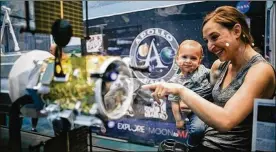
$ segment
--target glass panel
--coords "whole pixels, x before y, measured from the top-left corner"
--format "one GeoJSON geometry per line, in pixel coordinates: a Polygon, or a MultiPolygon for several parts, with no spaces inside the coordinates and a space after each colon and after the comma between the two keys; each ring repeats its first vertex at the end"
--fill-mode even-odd
{"type": "MultiPolygon", "coordinates": [[[[152,98],[150,91],[141,90],[140,87],[145,84],[162,81],[169,81],[179,71],[174,61],[175,55],[179,45],[183,41],[189,39],[195,40],[203,45],[204,53],[202,64],[209,68],[217,58],[212,54],[208,52],[206,44],[202,38],[202,25],[203,17],[209,12],[220,6],[227,5],[237,7],[238,2],[234,1],[222,1],[192,2],[188,4],[172,3],[170,6],[166,5],[160,5],[159,2],[149,2],[147,6],[152,6],[151,8],[127,11],[121,11],[125,8],[131,8],[130,5],[136,4],[140,6],[147,4],[147,2],[131,2],[114,1],[110,2],[88,2],[91,4],[89,9],[93,9],[106,13],[105,15],[89,16],[88,25],[89,35],[94,35],[98,34],[103,36],[103,54],[121,58],[123,62],[119,62],[109,63],[107,70],[102,73],[96,73],[98,77],[102,78],[106,73],[110,78],[115,76],[115,81],[101,81],[100,86],[92,91],[98,92],[101,100],[97,101],[103,105],[106,113],[111,113],[115,114],[127,110],[123,106],[126,100],[123,99],[133,93],[133,102],[132,106],[128,106],[127,112],[125,116],[119,119],[115,119],[107,118],[107,114],[97,113],[98,111],[94,109],[86,109],[86,113],[82,115],[82,120],[87,121],[96,120],[99,125],[91,127],[94,134],[98,138],[104,136],[113,138],[126,143],[124,147],[122,142],[110,145],[99,142],[97,146],[102,146],[122,151],[126,150],[139,151],[157,151],[156,147],[166,139],[172,139],[183,143],[187,138],[187,130],[184,128],[178,130],[172,111],[172,104],[165,99],[158,103],[152,98]],[[134,67],[130,73],[124,73],[124,69],[128,66],[134,67]],[[111,7],[119,6],[122,8],[116,7],[116,11],[120,10],[120,12],[111,12],[111,7]],[[128,80],[133,79],[133,85],[129,85],[128,80]],[[131,142],[140,146],[138,147],[130,146],[131,142]],[[88,114],[92,110],[96,117],[88,114]],[[143,68],[136,67],[134,66],[143,66],[143,68]],[[128,88],[134,86],[133,90],[128,88]]],[[[255,46],[263,49],[269,41],[264,41],[265,26],[266,28],[264,15],[265,9],[265,2],[251,1],[249,10],[244,13],[248,16],[248,20],[252,34],[255,39],[255,46]]],[[[35,49],[48,50],[50,45],[51,39],[49,35],[24,33],[19,33],[20,27],[26,24],[22,18],[11,17],[17,39],[21,50],[31,50],[35,49]]],[[[53,135],[53,127],[50,121],[45,118],[39,118],[37,130],[41,134],[53,135]]],[[[73,43],[65,47],[64,51],[68,53],[85,51],[86,43],[83,38],[81,44],[73,43]]],[[[6,27],[3,44],[7,52],[14,51],[14,45],[7,27],[6,27]]],[[[31,130],[32,124],[29,118],[24,118],[22,130],[31,130]]],[[[1,2],[1,4],[7,4],[18,12],[25,10],[23,5],[21,10],[11,2],[1,2]]],[[[173,145],[181,149],[181,145],[169,141],[163,142],[165,146],[171,147],[173,145]]],[[[97,60],[91,60],[92,64],[88,65],[101,69],[97,60]]],[[[187,114],[183,113],[183,120],[189,125],[187,114]]],[[[20,17],[24,17],[23,12],[15,14],[20,17]]],[[[78,69],[74,69],[74,75],[78,75],[78,69]]],[[[99,54],[95,53],[96,58],[102,58],[99,54]]],[[[61,87],[60,91],[67,94],[61,87]]],[[[81,83],[76,80],[76,84],[81,83]]],[[[162,2],[162,4],[167,3],[171,2],[162,2]]],[[[83,27],[79,25],[79,29],[83,27]]],[[[102,70],[94,70],[98,72],[102,70]]],[[[73,84],[72,88],[76,88],[73,84]]],[[[80,39],[75,40],[80,42],[80,39]]],[[[22,2],[18,4],[25,4],[22,2]]]]}
{"type": "MultiPolygon", "coordinates": [[[[4,6],[5,6],[11,9],[11,14],[9,15],[23,18],[25,18],[25,10],[24,1],[19,1],[15,3],[16,2],[11,2],[7,1],[5,2],[1,2],[1,5],[4,6]]],[[[2,12],[1,13],[2,15],[2,12]]]]}
{"type": "MultiPolygon", "coordinates": [[[[17,39],[19,45],[20,51],[32,50],[34,49],[49,50],[50,42],[50,35],[40,34],[33,35],[29,33],[20,33],[20,29],[26,26],[25,13],[25,5],[24,1],[20,2],[1,2],[1,6],[5,6],[11,9],[11,14],[9,15],[11,23],[13,27],[16,39],[17,39]]],[[[12,52],[16,49],[13,47],[15,47],[13,39],[11,34],[10,33],[10,29],[7,23],[6,22],[5,26],[3,38],[3,41],[1,45],[3,48],[4,52],[12,52]]],[[[33,26],[34,24],[34,19],[33,21],[34,15],[33,3],[31,0],[29,3],[30,20],[30,25],[33,26]]],[[[3,11],[1,11],[1,25],[3,21],[3,15],[4,17],[3,11]]]]}

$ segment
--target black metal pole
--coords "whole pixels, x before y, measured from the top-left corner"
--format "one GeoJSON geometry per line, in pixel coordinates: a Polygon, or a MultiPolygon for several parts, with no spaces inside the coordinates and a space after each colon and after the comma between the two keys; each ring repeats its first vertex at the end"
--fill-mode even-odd
{"type": "Polygon", "coordinates": [[[88,126],[89,132],[89,148],[90,152],[93,152],[92,148],[93,150],[92,145],[93,147],[92,142],[92,130],[91,129],[93,128],[89,127],[88,126]]]}
{"type": "Polygon", "coordinates": [[[33,103],[33,102],[32,98],[28,95],[24,95],[16,100],[13,104],[12,102],[11,108],[9,114],[9,148],[11,152],[21,152],[21,134],[20,132],[22,124],[22,119],[20,116],[20,108],[27,104],[33,103]]]}
{"type": "Polygon", "coordinates": [[[26,21],[27,29],[30,29],[30,22],[29,24],[30,19],[29,8],[29,2],[27,1],[25,1],[25,9],[26,17],[26,21]]]}
{"type": "Polygon", "coordinates": [[[27,32],[29,32],[33,34],[36,34],[34,33],[39,31],[35,31],[35,30],[30,28],[30,19],[29,6],[29,2],[27,1],[25,1],[25,14],[26,18],[25,19],[26,23],[26,27],[22,27],[20,30],[20,33],[27,32]]]}
{"type": "Polygon", "coordinates": [[[85,1],[86,15],[86,38],[87,40],[90,39],[89,36],[89,29],[88,25],[89,27],[88,20],[88,1],[85,1]]]}

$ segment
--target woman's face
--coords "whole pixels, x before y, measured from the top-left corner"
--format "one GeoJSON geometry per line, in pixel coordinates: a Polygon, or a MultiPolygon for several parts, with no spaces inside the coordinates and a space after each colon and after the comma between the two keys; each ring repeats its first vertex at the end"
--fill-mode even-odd
{"type": "Polygon", "coordinates": [[[208,50],[218,56],[218,58],[222,61],[228,61],[235,57],[238,48],[238,44],[240,32],[240,25],[237,26],[235,25],[232,31],[215,22],[212,19],[206,23],[203,28],[203,38],[207,44],[208,48],[208,50]]]}

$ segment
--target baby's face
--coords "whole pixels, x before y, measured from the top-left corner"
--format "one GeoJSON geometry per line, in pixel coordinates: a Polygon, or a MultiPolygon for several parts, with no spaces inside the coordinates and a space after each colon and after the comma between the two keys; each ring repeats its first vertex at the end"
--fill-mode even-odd
{"type": "Polygon", "coordinates": [[[179,50],[178,55],[176,58],[176,62],[180,69],[183,74],[186,74],[194,72],[197,69],[201,62],[202,53],[200,49],[197,47],[192,46],[188,45],[184,45],[186,46],[182,46],[179,50]]]}

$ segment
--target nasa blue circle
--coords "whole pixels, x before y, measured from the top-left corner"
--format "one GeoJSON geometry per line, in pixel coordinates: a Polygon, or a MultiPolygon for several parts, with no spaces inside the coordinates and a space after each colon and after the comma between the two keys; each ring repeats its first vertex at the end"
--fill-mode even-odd
{"type": "Polygon", "coordinates": [[[115,126],[115,122],[114,121],[110,121],[109,120],[108,125],[109,128],[113,128],[115,126]]]}
{"type": "Polygon", "coordinates": [[[242,13],[245,13],[249,11],[250,7],[250,2],[248,1],[241,1],[239,2],[238,2],[236,6],[237,10],[238,10],[242,13]]]}
{"type": "Polygon", "coordinates": [[[163,63],[167,64],[171,64],[173,61],[175,55],[175,51],[170,47],[165,47],[161,50],[160,54],[160,58],[163,63]]]}

